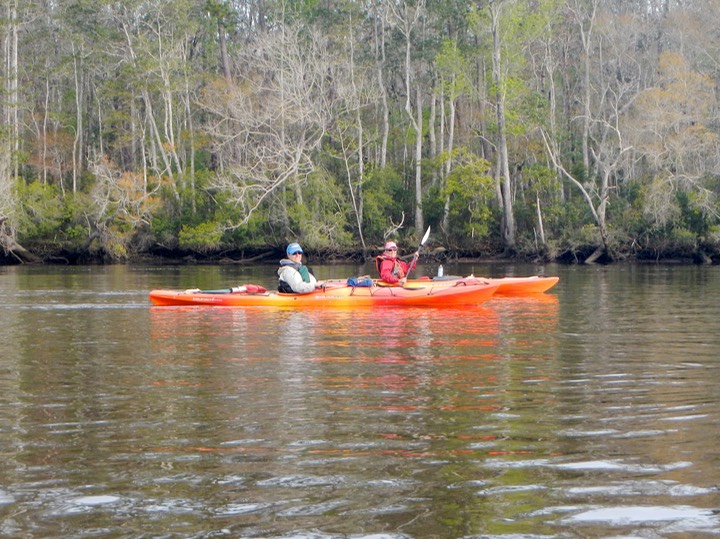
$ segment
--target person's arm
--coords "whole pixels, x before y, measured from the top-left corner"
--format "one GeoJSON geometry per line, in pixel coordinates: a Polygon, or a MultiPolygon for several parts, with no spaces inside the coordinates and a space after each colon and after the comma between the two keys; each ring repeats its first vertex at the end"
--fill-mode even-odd
{"type": "Polygon", "coordinates": [[[316,289],[317,283],[315,277],[311,274],[309,283],[304,282],[299,272],[292,267],[286,266],[280,271],[280,278],[289,284],[292,290],[296,293],[307,293],[312,292],[316,289]]]}
{"type": "Polygon", "coordinates": [[[399,260],[398,262],[403,272],[404,276],[404,277],[398,279],[398,283],[404,286],[406,283],[408,277],[410,265],[409,263],[402,260],[399,260]]]}
{"type": "Polygon", "coordinates": [[[395,275],[392,272],[394,268],[394,261],[389,259],[384,259],[381,264],[380,269],[380,276],[381,280],[387,283],[395,284],[399,282],[399,278],[395,275]]]}
{"type": "Polygon", "coordinates": [[[413,255],[412,259],[408,265],[406,271],[405,269],[405,274],[408,275],[414,270],[417,264],[417,262],[419,258],[419,253],[417,250],[413,255]]]}

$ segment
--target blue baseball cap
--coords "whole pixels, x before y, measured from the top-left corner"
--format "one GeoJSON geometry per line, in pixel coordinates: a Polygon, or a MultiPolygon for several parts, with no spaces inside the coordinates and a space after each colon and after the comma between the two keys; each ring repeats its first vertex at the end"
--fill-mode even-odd
{"type": "Polygon", "coordinates": [[[287,248],[286,251],[286,255],[290,255],[298,253],[302,254],[303,252],[302,248],[301,247],[298,243],[290,243],[287,248]]]}

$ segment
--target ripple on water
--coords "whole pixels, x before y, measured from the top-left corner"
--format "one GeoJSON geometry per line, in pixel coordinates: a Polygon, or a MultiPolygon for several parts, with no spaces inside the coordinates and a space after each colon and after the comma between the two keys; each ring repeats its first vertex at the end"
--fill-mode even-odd
{"type": "Polygon", "coordinates": [[[716,529],[720,524],[720,520],[714,511],[687,506],[633,506],[619,507],[615,506],[590,509],[564,518],[561,522],[568,524],[601,523],[612,526],[633,526],[672,523],[675,531],[695,531],[716,529]]]}
{"type": "Polygon", "coordinates": [[[599,460],[595,461],[586,461],[567,463],[554,464],[553,467],[564,470],[583,471],[617,471],[641,473],[656,473],[690,467],[693,464],[689,462],[677,462],[664,465],[653,465],[631,464],[616,460],[599,460]]]}
{"type": "Polygon", "coordinates": [[[120,500],[120,497],[116,496],[108,495],[96,495],[94,496],[85,496],[77,498],[72,502],[75,504],[81,506],[95,506],[107,504],[114,503],[120,500]]]}
{"type": "MultiPolygon", "coordinates": [[[[404,534],[394,533],[357,534],[344,534],[340,535],[336,534],[331,534],[316,532],[306,532],[298,531],[287,535],[269,537],[269,539],[410,539],[410,536],[404,534]]],[[[526,536],[522,536],[526,539],[534,539],[534,537],[526,536]]],[[[537,539],[541,539],[539,535],[537,539]]]]}
{"type": "MultiPolygon", "coordinates": [[[[554,534],[553,535],[535,534],[524,534],[526,533],[519,534],[512,533],[508,534],[484,534],[480,537],[483,539],[558,539],[558,535],[554,534]]],[[[614,537],[610,539],[622,539],[624,538],[618,537],[614,537]]],[[[636,538],[625,538],[628,539],[638,539],[636,538]]]]}
{"type": "Polygon", "coordinates": [[[575,496],[605,496],[609,497],[630,496],[657,496],[686,497],[710,494],[718,492],[718,488],[707,488],[681,484],[675,481],[666,480],[662,481],[629,481],[607,484],[591,486],[575,487],[568,488],[563,490],[566,495],[575,496]]]}
{"type": "Polygon", "coordinates": [[[217,511],[216,516],[232,516],[256,513],[268,510],[281,504],[277,502],[275,503],[237,503],[229,504],[217,511]]]}
{"type": "Polygon", "coordinates": [[[341,507],[350,503],[348,500],[338,499],[315,504],[307,504],[291,507],[278,512],[278,516],[285,517],[312,516],[318,516],[326,514],[331,511],[334,511],[341,507]]]}
{"type": "Polygon", "coordinates": [[[529,484],[525,485],[503,486],[487,488],[478,492],[478,495],[483,496],[489,496],[503,494],[519,493],[545,490],[548,487],[541,485],[537,485],[529,484]]]}
{"type": "Polygon", "coordinates": [[[319,486],[336,486],[344,483],[345,479],[340,476],[317,476],[295,475],[290,476],[276,477],[258,482],[257,486],[276,486],[294,488],[301,488],[319,486]]]}
{"type": "Polygon", "coordinates": [[[109,506],[113,507],[122,502],[127,504],[127,500],[119,496],[109,495],[99,495],[68,497],[62,496],[60,492],[54,492],[60,496],[50,501],[51,508],[49,514],[56,517],[60,516],[91,512],[96,510],[101,507],[109,506]]]}

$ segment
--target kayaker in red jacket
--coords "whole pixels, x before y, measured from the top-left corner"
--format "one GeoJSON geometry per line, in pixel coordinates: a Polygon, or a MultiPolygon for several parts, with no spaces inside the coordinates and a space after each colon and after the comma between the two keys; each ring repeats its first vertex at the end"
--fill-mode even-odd
{"type": "Polygon", "coordinates": [[[376,264],[381,280],[390,284],[405,284],[408,275],[414,268],[417,262],[419,255],[417,251],[413,254],[413,258],[409,263],[397,258],[397,244],[391,240],[385,243],[383,254],[378,256],[376,260],[376,264]]]}

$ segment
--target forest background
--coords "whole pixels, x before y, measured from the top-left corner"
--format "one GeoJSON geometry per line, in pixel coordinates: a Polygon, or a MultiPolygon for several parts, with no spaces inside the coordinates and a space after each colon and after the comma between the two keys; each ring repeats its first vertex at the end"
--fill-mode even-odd
{"type": "Polygon", "coordinates": [[[720,81],[720,0],[5,0],[0,17],[2,52],[0,100],[0,262],[11,263],[38,261],[130,261],[146,255],[253,258],[277,253],[288,241],[298,241],[317,258],[375,255],[385,239],[399,240],[411,251],[427,226],[433,226],[432,246],[445,256],[521,256],[575,262],[676,258],[707,262],[720,260],[720,125],[717,93],[720,81]]]}

